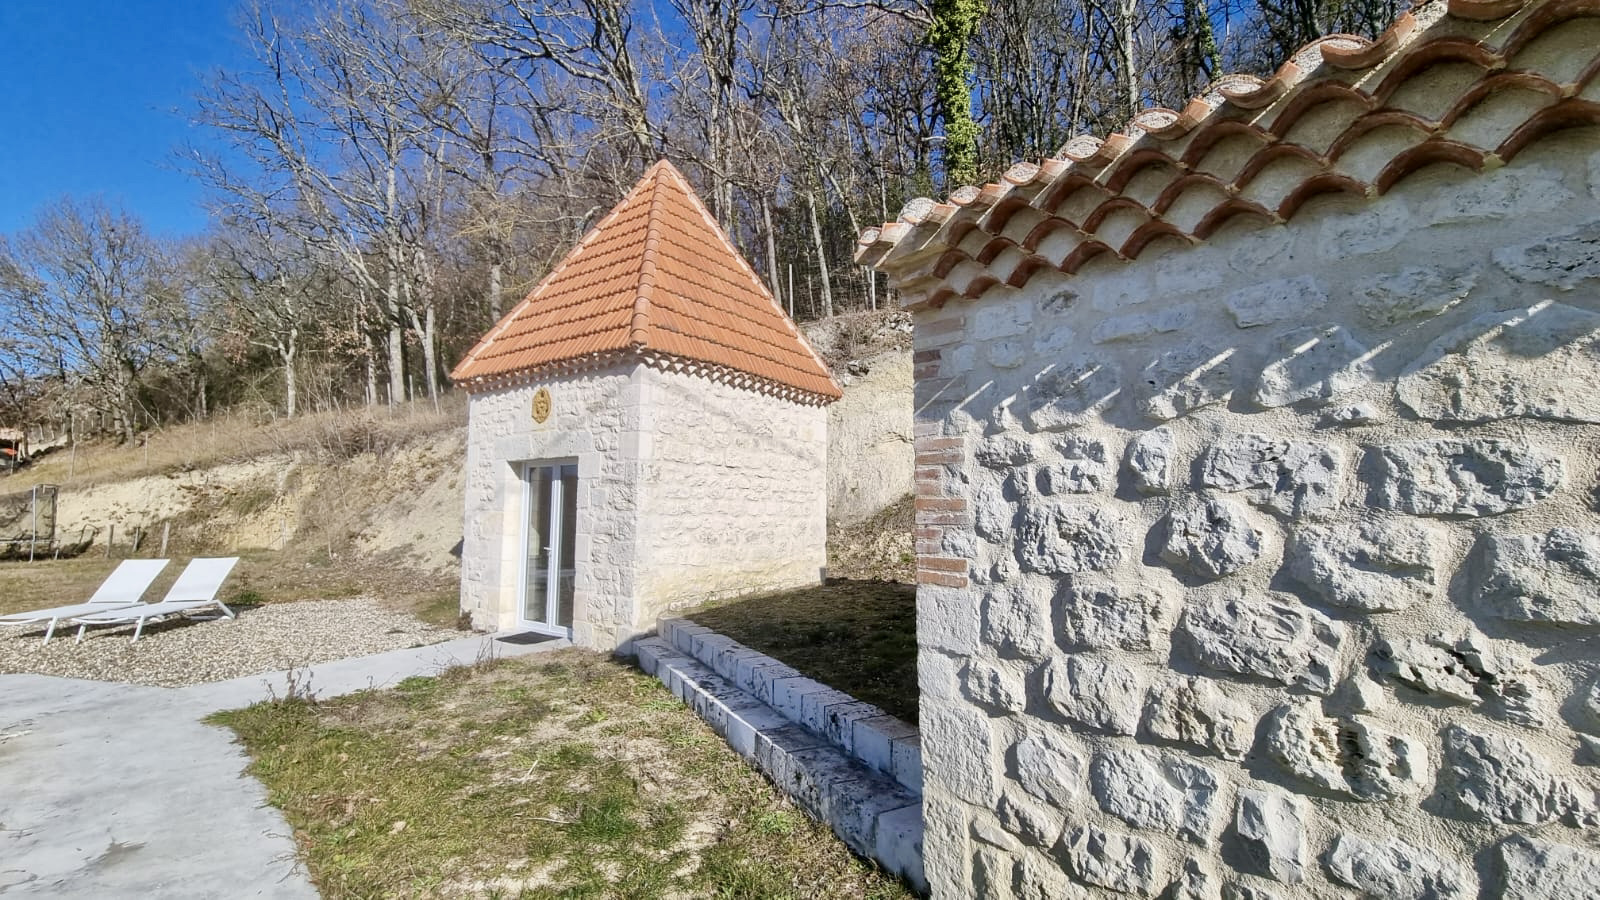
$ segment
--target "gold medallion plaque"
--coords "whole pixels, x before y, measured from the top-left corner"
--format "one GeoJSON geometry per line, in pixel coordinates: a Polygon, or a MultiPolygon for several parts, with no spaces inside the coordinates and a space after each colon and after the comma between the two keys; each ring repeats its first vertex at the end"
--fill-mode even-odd
{"type": "Polygon", "coordinates": [[[552,403],[549,391],[541,386],[535,393],[532,400],[532,418],[537,423],[542,424],[549,418],[552,403]]]}

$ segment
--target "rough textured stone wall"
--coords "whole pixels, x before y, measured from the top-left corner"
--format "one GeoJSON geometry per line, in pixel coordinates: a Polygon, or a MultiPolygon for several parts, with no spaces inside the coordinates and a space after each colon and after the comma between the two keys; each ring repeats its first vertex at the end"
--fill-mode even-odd
{"type": "Polygon", "coordinates": [[[462,610],[471,615],[473,627],[492,631],[515,626],[523,509],[517,464],[526,461],[560,462],[577,460],[579,471],[574,640],[582,645],[610,649],[633,636],[634,622],[628,612],[635,594],[636,524],[639,486],[638,470],[641,367],[635,366],[559,378],[476,395],[470,398],[465,490],[465,524],[462,553],[462,610]],[[533,422],[532,397],[541,385],[550,391],[553,409],[545,424],[533,422]]]}
{"type": "Polygon", "coordinates": [[[639,531],[638,603],[633,633],[654,632],[657,615],[708,599],[819,583],[826,562],[827,464],[827,412],[823,407],[801,405],[697,377],[649,369],[643,373],[641,426],[650,437],[642,460],[639,531]]]}
{"type": "Polygon", "coordinates": [[[918,594],[928,873],[936,897],[1086,897],[1112,891],[1153,898],[1600,896],[1600,651],[1600,399],[1600,132],[1584,128],[1548,138],[1506,168],[1480,175],[1435,165],[1376,200],[1319,197],[1288,226],[1230,223],[1203,246],[1146,253],[1132,265],[1101,257],[1072,278],[1052,276],[917,313],[918,594]]]}

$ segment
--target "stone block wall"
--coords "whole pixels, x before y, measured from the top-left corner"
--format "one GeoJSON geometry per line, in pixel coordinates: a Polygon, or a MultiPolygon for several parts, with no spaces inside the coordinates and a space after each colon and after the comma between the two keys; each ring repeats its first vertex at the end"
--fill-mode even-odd
{"type": "Polygon", "coordinates": [[[632,636],[634,623],[629,611],[636,589],[636,526],[639,489],[640,366],[632,366],[556,378],[470,396],[465,486],[465,523],[462,553],[462,610],[471,616],[474,629],[499,630],[516,626],[523,509],[518,464],[525,462],[577,462],[579,469],[574,640],[581,645],[611,649],[632,636]],[[532,419],[532,398],[540,385],[551,391],[551,415],[542,425],[532,419]]]}
{"type": "Polygon", "coordinates": [[[819,584],[826,561],[827,472],[827,411],[684,374],[647,369],[642,373],[643,429],[651,436],[641,461],[638,602],[633,623],[635,635],[653,632],[658,615],[718,597],[819,584]]]}
{"type": "Polygon", "coordinates": [[[1233,221],[1199,247],[1150,248],[1133,264],[1100,256],[1071,278],[1052,274],[916,313],[918,614],[928,876],[935,897],[1092,897],[1110,891],[1148,898],[1583,897],[1600,895],[1600,389],[1600,132],[1591,127],[1548,137],[1507,166],[1478,176],[1444,164],[1414,174],[1381,198],[1318,197],[1288,226],[1233,221]]]}

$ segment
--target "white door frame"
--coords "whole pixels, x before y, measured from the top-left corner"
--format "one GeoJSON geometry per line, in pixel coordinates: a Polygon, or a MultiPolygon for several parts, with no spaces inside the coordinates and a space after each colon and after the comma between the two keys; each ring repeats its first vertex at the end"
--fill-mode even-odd
{"type": "Polygon", "coordinates": [[[555,621],[560,615],[559,591],[562,576],[561,561],[563,551],[562,540],[565,486],[559,472],[565,466],[576,468],[576,462],[545,462],[531,461],[517,464],[517,472],[521,487],[519,555],[515,618],[518,628],[561,637],[570,637],[572,623],[555,621]],[[529,583],[529,541],[532,536],[532,522],[535,500],[535,479],[538,471],[553,470],[549,518],[545,524],[550,540],[545,587],[546,621],[529,620],[526,616],[529,583]]]}

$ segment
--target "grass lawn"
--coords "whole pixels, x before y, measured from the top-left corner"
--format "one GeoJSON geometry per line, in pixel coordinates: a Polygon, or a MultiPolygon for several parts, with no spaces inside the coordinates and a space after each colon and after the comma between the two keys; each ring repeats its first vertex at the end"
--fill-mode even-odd
{"type": "Polygon", "coordinates": [[[821,587],[719,602],[684,612],[684,616],[781,661],[838,690],[875,705],[914,725],[919,719],[916,662],[915,586],[898,582],[831,579],[821,587]]]}
{"type": "Polygon", "coordinates": [[[324,702],[295,699],[219,714],[212,720],[233,728],[254,759],[249,771],[267,785],[271,802],[285,811],[317,887],[329,898],[472,896],[511,898],[908,898],[905,887],[852,855],[830,832],[798,811],[659,683],[601,653],[566,651],[451,670],[437,678],[409,678],[392,690],[366,692],[324,702]]]}
{"type": "MultiPolygon", "coordinates": [[[[221,598],[225,603],[242,605],[315,599],[339,599],[368,595],[411,612],[428,623],[446,627],[459,623],[459,582],[456,574],[420,574],[378,560],[355,557],[340,559],[333,565],[292,551],[242,551],[241,560],[222,589],[221,598]]],[[[74,559],[0,562],[0,615],[86,601],[121,560],[105,559],[102,548],[74,559]]],[[[162,571],[145,595],[146,601],[161,598],[188,562],[188,557],[173,554],[172,562],[162,571]]]]}

